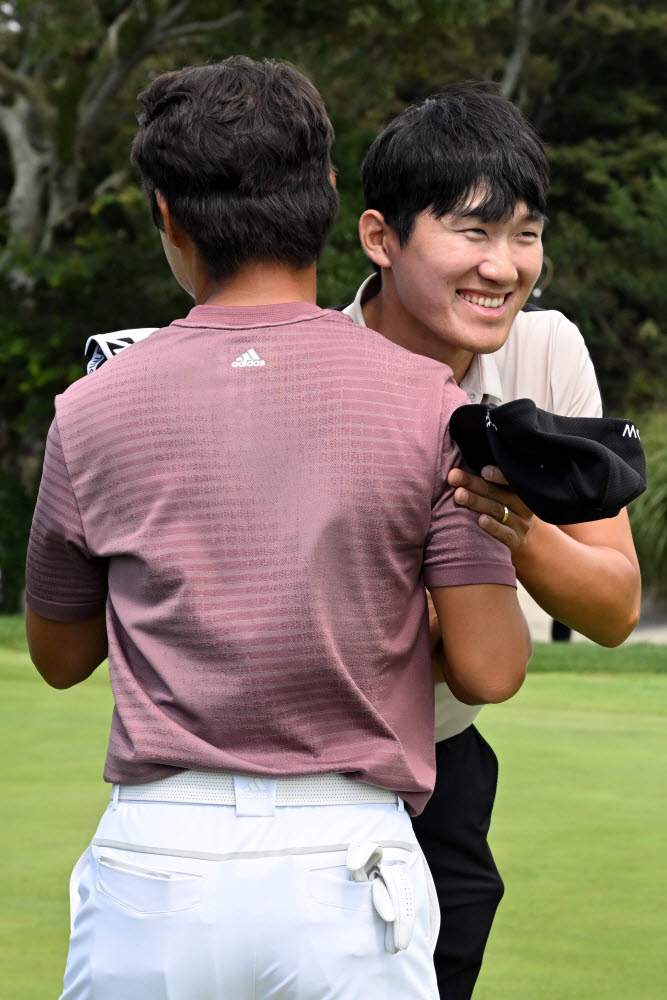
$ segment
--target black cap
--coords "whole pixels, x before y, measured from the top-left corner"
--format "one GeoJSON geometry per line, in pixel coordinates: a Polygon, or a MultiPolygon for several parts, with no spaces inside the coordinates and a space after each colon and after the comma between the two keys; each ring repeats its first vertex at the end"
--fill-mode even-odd
{"type": "Polygon", "coordinates": [[[483,404],[462,406],[453,413],[450,422],[450,433],[471,468],[478,473],[486,465],[498,465],[511,487],[538,517],[552,524],[571,524],[611,517],[646,490],[646,463],[638,429],[633,421],[620,418],[563,417],[538,408],[531,399],[518,399],[496,407],[483,404]]]}

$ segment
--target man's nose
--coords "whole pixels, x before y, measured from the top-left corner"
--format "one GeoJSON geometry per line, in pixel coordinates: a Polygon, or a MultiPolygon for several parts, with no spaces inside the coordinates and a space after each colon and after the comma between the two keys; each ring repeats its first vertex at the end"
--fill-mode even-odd
{"type": "Polygon", "coordinates": [[[500,285],[514,284],[518,277],[518,272],[511,248],[507,241],[499,241],[488,246],[487,252],[478,266],[479,276],[486,280],[492,281],[500,285]]]}

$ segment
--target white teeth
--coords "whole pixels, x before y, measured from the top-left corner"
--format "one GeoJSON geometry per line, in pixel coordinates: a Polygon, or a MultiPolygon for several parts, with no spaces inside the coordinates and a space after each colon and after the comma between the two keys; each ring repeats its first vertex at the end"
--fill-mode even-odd
{"type": "Polygon", "coordinates": [[[504,296],[499,298],[492,298],[467,294],[463,293],[459,293],[465,300],[475,304],[483,306],[486,308],[499,308],[504,302],[504,296]]]}

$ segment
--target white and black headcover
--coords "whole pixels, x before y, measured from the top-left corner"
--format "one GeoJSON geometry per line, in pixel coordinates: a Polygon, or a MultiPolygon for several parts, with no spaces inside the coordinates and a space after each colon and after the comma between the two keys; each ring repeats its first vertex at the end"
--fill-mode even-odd
{"type": "Polygon", "coordinates": [[[157,328],[138,328],[91,336],[88,340],[85,347],[85,354],[86,374],[90,374],[121,351],[155,332],[157,328]]]}

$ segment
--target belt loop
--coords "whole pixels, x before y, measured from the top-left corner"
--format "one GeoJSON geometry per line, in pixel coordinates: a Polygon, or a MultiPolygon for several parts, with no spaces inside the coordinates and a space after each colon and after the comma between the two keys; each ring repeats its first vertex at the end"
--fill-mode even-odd
{"type": "Polygon", "coordinates": [[[119,794],[120,788],[119,784],[113,784],[112,801],[112,809],[114,812],[117,808],[119,799],[119,794]]]}
{"type": "Polygon", "coordinates": [[[404,801],[400,795],[397,795],[397,807],[398,811],[402,811],[401,812],[405,810],[405,806],[404,801]]]}

